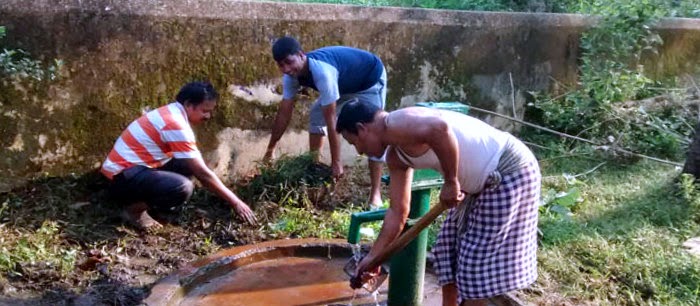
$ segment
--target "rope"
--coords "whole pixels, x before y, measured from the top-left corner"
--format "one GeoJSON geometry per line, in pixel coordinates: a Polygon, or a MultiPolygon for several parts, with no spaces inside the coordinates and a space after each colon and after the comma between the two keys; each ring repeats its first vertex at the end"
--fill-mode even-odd
{"type": "Polygon", "coordinates": [[[616,147],[605,146],[584,138],[563,133],[544,127],[534,124],[512,117],[472,106],[470,106],[470,109],[489,114],[507,119],[518,123],[524,125],[541,130],[558,135],[559,136],[576,140],[590,144],[598,149],[611,150],[634,156],[639,157],[666,164],[681,167],[683,167],[683,164],[667,160],[632,152],[628,150],[616,147]]]}

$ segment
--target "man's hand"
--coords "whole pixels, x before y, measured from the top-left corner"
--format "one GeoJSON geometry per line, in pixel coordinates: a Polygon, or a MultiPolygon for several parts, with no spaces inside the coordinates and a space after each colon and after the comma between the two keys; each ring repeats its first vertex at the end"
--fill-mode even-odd
{"type": "Polygon", "coordinates": [[[332,163],[332,172],[333,178],[337,180],[341,178],[344,174],[344,170],[343,166],[341,162],[334,162],[336,163],[332,163]]]}
{"type": "Polygon", "coordinates": [[[380,274],[381,270],[380,271],[380,266],[372,267],[367,266],[370,261],[370,255],[364,257],[361,261],[357,266],[355,273],[355,277],[352,278],[350,286],[354,289],[359,289],[368,281],[380,274]]]}
{"type": "Polygon", "coordinates": [[[340,149],[339,134],[335,131],[336,121],[336,103],[334,102],[330,104],[323,106],[322,109],[323,114],[328,130],[327,137],[328,135],[330,153],[331,157],[331,163],[332,171],[334,179],[339,180],[343,175],[344,169],[341,161],[340,160],[340,149]]]}
{"type": "Polygon", "coordinates": [[[460,183],[456,180],[446,180],[443,185],[441,189],[440,196],[440,201],[449,208],[453,208],[464,200],[465,194],[460,189],[460,183]]]}
{"type": "Polygon", "coordinates": [[[268,147],[265,154],[263,158],[263,160],[265,163],[269,163],[271,160],[275,158],[275,148],[273,147],[268,147]]]}
{"type": "Polygon", "coordinates": [[[257,221],[255,216],[253,212],[249,207],[249,206],[243,203],[239,203],[233,206],[233,207],[239,217],[248,223],[252,225],[257,225],[257,221]]]}

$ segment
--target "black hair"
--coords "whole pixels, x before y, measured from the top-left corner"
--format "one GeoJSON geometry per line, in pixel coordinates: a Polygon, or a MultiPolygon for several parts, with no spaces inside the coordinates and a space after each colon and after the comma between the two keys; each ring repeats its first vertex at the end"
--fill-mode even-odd
{"type": "Polygon", "coordinates": [[[190,82],[183,86],[180,90],[176,97],[176,101],[184,105],[186,102],[191,104],[195,106],[200,104],[204,101],[211,100],[218,100],[218,94],[214,88],[213,85],[208,82],[190,82]]]}
{"type": "Polygon", "coordinates": [[[337,119],[336,130],[339,134],[345,131],[354,134],[358,134],[356,123],[368,123],[372,122],[376,113],[382,111],[379,107],[370,103],[362,103],[357,100],[346,103],[343,107],[337,119]]]}
{"type": "Polygon", "coordinates": [[[287,56],[295,54],[302,50],[299,42],[295,38],[288,36],[283,36],[275,41],[272,47],[272,52],[274,60],[278,62],[286,58],[287,56]]]}

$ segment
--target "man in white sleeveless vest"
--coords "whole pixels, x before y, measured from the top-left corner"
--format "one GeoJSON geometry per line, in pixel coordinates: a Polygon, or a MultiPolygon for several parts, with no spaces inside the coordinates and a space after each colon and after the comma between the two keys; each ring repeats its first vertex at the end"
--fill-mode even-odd
{"type": "Polygon", "coordinates": [[[382,229],[371,251],[358,265],[358,274],[372,275],[378,267],[366,266],[371,260],[399,236],[406,222],[410,207],[412,169],[430,168],[442,173],[444,181],[439,200],[451,207],[433,248],[434,264],[443,293],[443,305],[487,305],[487,299],[514,290],[525,288],[537,279],[537,224],[541,174],[537,161],[529,149],[511,134],[496,129],[477,119],[457,112],[419,107],[410,107],[388,113],[372,105],[349,102],[342,110],[337,121],[336,130],[363,155],[380,156],[386,151],[386,160],[390,173],[390,205],[385,217],[382,229]]]}

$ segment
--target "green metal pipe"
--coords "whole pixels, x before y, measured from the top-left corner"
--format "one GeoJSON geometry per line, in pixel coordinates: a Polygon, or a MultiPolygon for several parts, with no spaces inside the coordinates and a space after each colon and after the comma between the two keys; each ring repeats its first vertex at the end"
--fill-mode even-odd
{"type": "MultiPolygon", "coordinates": [[[[427,251],[428,229],[422,231],[412,242],[401,251],[392,257],[390,265],[390,270],[388,300],[388,305],[413,306],[422,305],[425,268],[427,251]]],[[[411,208],[409,215],[409,220],[414,220],[419,218],[426,214],[430,208],[430,189],[421,189],[412,191],[411,208]]]]}
{"type": "Polygon", "coordinates": [[[386,213],[386,209],[378,209],[380,210],[353,213],[351,216],[349,230],[347,239],[348,243],[355,244],[359,243],[360,239],[360,229],[362,224],[364,223],[383,220],[386,213]]]}

